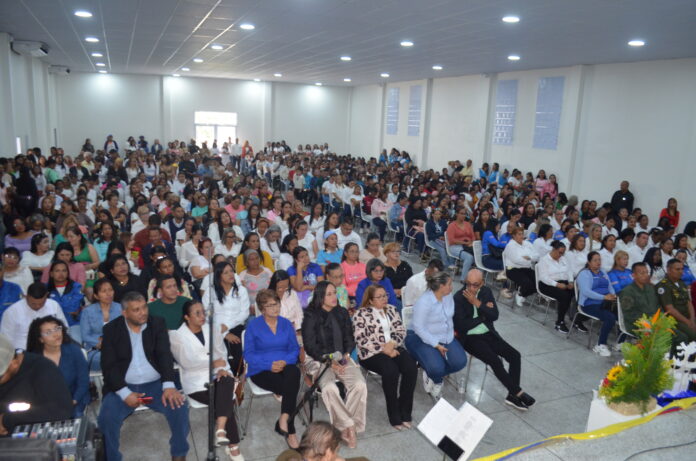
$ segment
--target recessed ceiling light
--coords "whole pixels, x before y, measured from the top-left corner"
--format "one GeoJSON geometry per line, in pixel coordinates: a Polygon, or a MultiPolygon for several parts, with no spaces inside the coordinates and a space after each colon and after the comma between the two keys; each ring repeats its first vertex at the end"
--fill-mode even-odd
{"type": "Polygon", "coordinates": [[[105,70],[99,70],[98,72],[101,74],[105,74],[108,72],[105,70]]]}
{"type": "Polygon", "coordinates": [[[316,82],[315,85],[318,86],[322,86],[322,83],[320,82],[316,82]]]}
{"type": "Polygon", "coordinates": [[[106,66],[105,63],[99,62],[98,61],[95,65],[98,67],[104,67],[106,66]]]}
{"type": "Polygon", "coordinates": [[[205,61],[204,60],[200,58],[195,58],[194,57],[193,62],[197,63],[201,63],[205,61]]]}
{"type": "Polygon", "coordinates": [[[519,55],[509,55],[507,59],[511,61],[517,61],[521,59],[519,55]]]}
{"type": "Polygon", "coordinates": [[[401,41],[400,44],[403,47],[411,47],[415,44],[412,41],[408,40],[403,40],[405,41],[401,41]]]}
{"type": "Polygon", "coordinates": [[[248,23],[244,23],[240,25],[240,28],[244,30],[254,30],[255,28],[256,27],[252,24],[248,23]]]}
{"type": "Polygon", "coordinates": [[[390,74],[388,73],[382,73],[381,72],[380,77],[385,78],[391,77],[390,76],[390,74]]]}
{"type": "Polygon", "coordinates": [[[274,73],[274,77],[282,77],[282,74],[280,73],[274,73]]]}
{"type": "Polygon", "coordinates": [[[630,41],[627,44],[633,47],[641,47],[645,45],[645,41],[639,39],[635,39],[630,41]]]}
{"type": "Polygon", "coordinates": [[[98,57],[96,58],[103,57],[103,54],[98,52],[95,52],[91,53],[92,58],[93,57],[98,57]]]}
{"type": "Polygon", "coordinates": [[[517,23],[521,20],[520,19],[518,16],[510,15],[508,16],[504,16],[502,19],[503,22],[508,23],[517,23]]]}
{"type": "Polygon", "coordinates": [[[346,82],[350,82],[353,80],[350,78],[344,78],[343,81],[346,82]]]}
{"type": "Polygon", "coordinates": [[[432,68],[434,70],[438,70],[438,71],[443,69],[443,66],[439,65],[433,65],[432,68]]]}
{"type": "Polygon", "coordinates": [[[83,10],[78,10],[74,12],[74,15],[81,18],[90,18],[94,15],[91,12],[83,10]]]}
{"type": "Polygon", "coordinates": [[[259,78],[254,78],[253,81],[255,82],[259,82],[262,80],[259,78]]]}
{"type": "Polygon", "coordinates": [[[93,37],[89,36],[91,37],[86,37],[85,40],[86,41],[90,43],[98,43],[99,41],[99,39],[95,37],[93,37]]]}
{"type": "Polygon", "coordinates": [[[185,71],[186,72],[190,71],[190,68],[186,67],[182,67],[181,70],[181,71],[185,71]]]}
{"type": "Polygon", "coordinates": [[[341,55],[340,60],[343,61],[347,62],[352,60],[352,57],[350,56],[342,56],[341,55]]]}
{"type": "Polygon", "coordinates": [[[211,46],[211,49],[216,50],[223,50],[223,46],[221,45],[216,44],[211,46]]]}
{"type": "Polygon", "coordinates": [[[172,74],[173,77],[180,77],[180,74],[176,73],[172,74]]]}

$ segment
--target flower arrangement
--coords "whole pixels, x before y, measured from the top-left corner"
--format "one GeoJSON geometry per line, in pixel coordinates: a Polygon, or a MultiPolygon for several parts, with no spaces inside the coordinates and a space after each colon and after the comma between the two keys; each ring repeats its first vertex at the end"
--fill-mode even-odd
{"type": "Polygon", "coordinates": [[[672,386],[673,378],[671,371],[671,360],[665,359],[665,355],[670,349],[676,321],[672,316],[662,313],[659,309],[651,319],[644,315],[635,322],[637,338],[635,344],[623,343],[622,347],[623,361],[610,369],[600,385],[599,394],[606,400],[610,407],[622,404],[632,404],[638,407],[640,413],[647,413],[649,405],[655,405],[653,396],[658,394],[672,386]]]}

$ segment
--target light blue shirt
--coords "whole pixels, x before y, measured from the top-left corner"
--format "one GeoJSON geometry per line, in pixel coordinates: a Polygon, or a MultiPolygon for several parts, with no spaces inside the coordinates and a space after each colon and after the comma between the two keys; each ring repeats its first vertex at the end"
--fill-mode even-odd
{"type": "Polygon", "coordinates": [[[578,287],[579,294],[578,295],[578,304],[584,306],[588,299],[599,301],[604,300],[604,294],[593,291],[594,279],[596,277],[603,277],[606,281],[608,285],[608,292],[615,295],[615,291],[607,274],[602,271],[595,275],[593,272],[588,269],[586,270],[581,270],[576,279],[576,283],[578,287]]]}
{"type": "MultiPolygon", "coordinates": [[[[132,358],[125,377],[126,383],[135,384],[144,384],[159,380],[161,376],[152,366],[147,359],[144,350],[142,338],[143,333],[147,327],[147,323],[142,325],[139,333],[133,332],[126,322],[126,325],[130,339],[132,351],[132,358]]],[[[126,386],[116,392],[124,400],[133,392],[126,386]]],[[[162,390],[175,387],[173,382],[169,381],[163,383],[162,390]]]]}
{"type": "Polygon", "coordinates": [[[427,290],[416,302],[413,309],[412,329],[419,337],[423,342],[434,347],[440,344],[450,344],[454,339],[454,328],[453,323],[454,305],[453,296],[450,294],[443,297],[439,302],[431,290],[427,290]]]}

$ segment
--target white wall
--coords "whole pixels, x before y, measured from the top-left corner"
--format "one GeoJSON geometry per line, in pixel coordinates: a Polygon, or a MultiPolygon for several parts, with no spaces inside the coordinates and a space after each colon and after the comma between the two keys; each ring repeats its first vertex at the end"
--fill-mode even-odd
{"type": "Polygon", "coordinates": [[[351,106],[349,140],[348,152],[354,155],[364,157],[378,157],[382,147],[381,143],[380,132],[381,121],[383,105],[383,87],[380,85],[367,85],[352,88],[350,104],[351,106]]]}
{"type": "Polygon", "coordinates": [[[38,146],[46,151],[53,143],[53,130],[56,126],[56,119],[50,103],[53,99],[53,75],[48,74],[48,66],[40,60],[18,55],[10,50],[10,36],[0,32],[0,108],[0,156],[13,156],[17,154],[16,137],[20,137],[23,151],[30,147],[38,146]]]}
{"type": "Polygon", "coordinates": [[[113,134],[118,142],[125,142],[126,137],[143,135],[150,141],[158,137],[162,141],[174,139],[187,140],[194,137],[194,111],[235,111],[238,115],[238,135],[241,141],[248,140],[254,148],[261,148],[266,141],[285,139],[289,145],[327,142],[340,153],[348,150],[348,128],[350,117],[350,88],[219,79],[139,75],[75,73],[68,76],[56,78],[59,125],[59,143],[70,152],[77,152],[86,137],[90,137],[96,146],[101,146],[108,134],[113,134]]]}
{"type": "Polygon", "coordinates": [[[327,142],[331,148],[338,152],[346,152],[348,148],[348,129],[350,114],[350,88],[346,87],[303,85],[283,83],[274,83],[272,118],[272,129],[274,141],[284,139],[288,145],[294,147],[301,143],[317,144],[327,142]]]}
{"type": "Polygon", "coordinates": [[[681,213],[680,228],[689,220],[696,219],[693,179],[696,168],[696,59],[675,60],[593,66],[586,78],[578,145],[578,166],[575,170],[574,191],[581,196],[602,199],[609,198],[622,179],[629,180],[639,206],[648,212],[651,224],[656,225],[659,211],[666,206],[667,199],[672,196],[678,199],[681,213]]]}
{"type": "Polygon", "coordinates": [[[470,157],[476,165],[482,163],[485,146],[486,120],[490,79],[480,75],[471,75],[462,77],[434,79],[431,100],[431,115],[429,127],[429,137],[427,147],[427,161],[422,167],[437,169],[447,166],[447,162],[457,159],[463,162],[470,157]]]}

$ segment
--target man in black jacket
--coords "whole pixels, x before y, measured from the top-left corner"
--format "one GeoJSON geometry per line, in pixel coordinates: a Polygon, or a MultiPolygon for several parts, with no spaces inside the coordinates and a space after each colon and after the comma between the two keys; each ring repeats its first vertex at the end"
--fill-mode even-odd
{"type": "Polygon", "coordinates": [[[16,353],[14,347],[8,338],[0,334],[0,437],[9,435],[15,426],[50,421],[69,419],[73,408],[71,394],[59,369],[52,361],[38,354],[26,353],[16,353]],[[30,408],[18,411],[8,407],[13,403],[29,403],[30,408]]]}
{"type": "Polygon", "coordinates": [[[173,357],[171,353],[168,331],[163,318],[149,316],[146,301],[142,294],[130,291],[122,297],[122,316],[104,326],[102,343],[101,362],[104,378],[103,392],[104,396],[98,420],[98,424],[104,435],[107,461],[120,461],[122,457],[119,451],[119,439],[122,422],[142,404],[165,415],[171,431],[170,449],[173,460],[184,461],[189,448],[187,441],[189,430],[188,410],[183,396],[174,386],[173,357]]]}
{"type": "Polygon", "coordinates": [[[633,194],[629,191],[629,182],[624,180],[620,185],[620,189],[615,192],[612,197],[611,202],[611,206],[614,213],[618,213],[620,209],[625,208],[629,214],[632,212],[634,203],[634,198],[633,194]]]}
{"type": "Polygon", "coordinates": [[[494,296],[490,288],[484,286],[482,273],[477,268],[469,271],[464,288],[454,295],[455,310],[453,319],[456,335],[465,350],[489,366],[502,384],[508,389],[508,394],[504,402],[520,410],[526,410],[535,403],[534,399],[523,391],[520,386],[521,364],[521,357],[519,352],[500,337],[493,324],[498,318],[499,313],[494,296]],[[509,363],[509,371],[504,368],[501,357],[509,363]]]}

